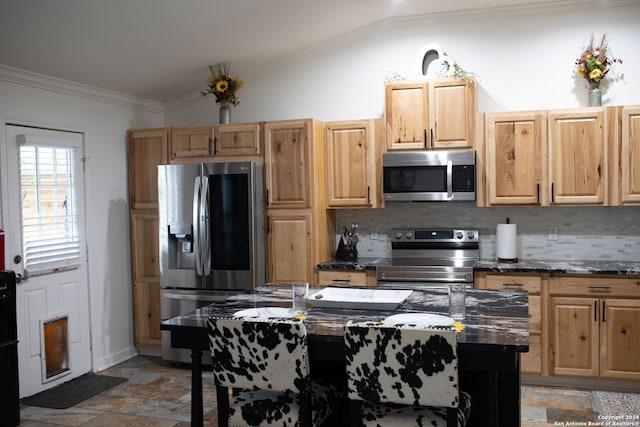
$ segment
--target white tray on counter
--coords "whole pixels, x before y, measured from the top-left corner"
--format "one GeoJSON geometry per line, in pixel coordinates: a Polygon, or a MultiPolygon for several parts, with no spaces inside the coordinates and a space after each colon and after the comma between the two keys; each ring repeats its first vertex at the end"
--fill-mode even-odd
{"type": "Polygon", "coordinates": [[[363,309],[393,310],[405,301],[412,291],[408,290],[376,289],[342,288],[332,287],[327,287],[308,296],[308,303],[316,307],[342,308],[363,309]]]}

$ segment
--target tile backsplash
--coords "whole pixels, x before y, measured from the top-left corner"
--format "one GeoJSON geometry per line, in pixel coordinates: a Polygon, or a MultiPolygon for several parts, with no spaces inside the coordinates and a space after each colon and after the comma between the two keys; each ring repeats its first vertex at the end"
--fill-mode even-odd
{"type": "Polygon", "coordinates": [[[397,203],[381,209],[355,209],[337,210],[336,219],[339,233],[343,226],[349,227],[352,223],[358,223],[360,238],[358,252],[360,257],[390,257],[391,251],[389,236],[391,229],[402,227],[450,228],[454,227],[478,229],[480,234],[480,258],[485,259],[495,259],[496,226],[509,218],[511,223],[518,225],[518,259],[535,260],[613,260],[640,261],[640,207],[592,207],[588,206],[556,207],[519,207],[477,208],[473,202],[454,202],[449,203],[397,203]],[[557,229],[557,240],[549,240],[550,227],[557,229]]]}

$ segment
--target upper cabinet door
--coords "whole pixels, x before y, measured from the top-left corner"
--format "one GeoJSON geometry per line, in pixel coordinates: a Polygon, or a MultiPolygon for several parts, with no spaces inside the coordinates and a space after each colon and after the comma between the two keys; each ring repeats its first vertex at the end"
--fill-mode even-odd
{"type": "Polygon", "coordinates": [[[168,128],[159,128],[161,129],[134,130],[128,131],[128,160],[129,182],[130,209],[157,209],[158,205],[157,178],[157,166],[168,163],[168,128]]]}
{"type": "Polygon", "coordinates": [[[360,121],[336,122],[328,123],[326,129],[327,187],[327,207],[331,208],[342,207],[377,207],[376,166],[375,155],[376,151],[375,126],[375,120],[358,120],[360,121]]]}
{"type": "Polygon", "coordinates": [[[386,83],[385,88],[385,99],[386,145],[388,150],[407,149],[426,149],[426,139],[428,116],[428,85],[426,81],[412,82],[400,82],[386,83]]]}
{"type": "Polygon", "coordinates": [[[179,127],[171,129],[170,149],[172,161],[177,160],[207,157],[211,155],[211,145],[213,134],[213,128],[208,126],[201,126],[197,127],[179,127]]]}
{"type": "Polygon", "coordinates": [[[586,108],[581,109],[562,111],[553,111],[549,113],[549,160],[551,200],[551,204],[604,204],[607,199],[607,141],[603,108],[586,108]]]}
{"type": "Polygon", "coordinates": [[[385,104],[386,140],[387,150],[417,149],[441,149],[474,147],[473,137],[475,132],[476,100],[475,80],[471,78],[441,78],[443,79],[392,82],[385,85],[385,104]]]}
{"type": "Polygon", "coordinates": [[[622,182],[622,203],[640,203],[640,106],[623,107],[622,128],[621,162],[622,182]]]}
{"type": "Polygon", "coordinates": [[[521,112],[517,113],[490,113],[486,114],[487,189],[490,205],[538,205],[543,204],[542,190],[546,188],[546,121],[544,114],[540,112],[521,112]]]}
{"type": "Polygon", "coordinates": [[[261,156],[261,146],[260,123],[244,123],[242,124],[226,124],[215,127],[214,132],[213,154],[217,156],[261,156]]]}
{"type": "Polygon", "coordinates": [[[429,83],[428,133],[427,137],[429,148],[440,149],[474,147],[473,140],[476,110],[476,98],[475,83],[474,79],[458,78],[436,79],[429,83]]]}
{"type": "Polygon", "coordinates": [[[267,191],[267,207],[272,208],[280,207],[285,208],[310,208],[311,187],[310,178],[312,167],[310,151],[310,120],[274,122],[265,123],[265,184],[267,191]]]}

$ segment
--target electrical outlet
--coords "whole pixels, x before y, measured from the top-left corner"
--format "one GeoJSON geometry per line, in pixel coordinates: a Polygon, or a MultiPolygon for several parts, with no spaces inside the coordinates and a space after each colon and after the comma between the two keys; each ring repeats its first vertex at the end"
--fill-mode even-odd
{"type": "Polygon", "coordinates": [[[548,240],[551,241],[557,241],[558,239],[558,228],[556,227],[549,227],[548,234],[548,240]]]}

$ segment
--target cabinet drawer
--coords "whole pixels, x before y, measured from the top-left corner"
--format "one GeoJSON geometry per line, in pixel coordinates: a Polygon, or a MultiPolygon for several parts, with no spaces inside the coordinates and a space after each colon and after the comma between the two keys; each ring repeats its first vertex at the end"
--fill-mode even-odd
{"type": "Polygon", "coordinates": [[[348,271],[326,270],[319,270],[318,275],[319,285],[327,286],[332,285],[355,286],[363,286],[367,285],[367,276],[365,271],[348,271]]]}
{"type": "Polygon", "coordinates": [[[532,294],[540,294],[541,284],[541,277],[535,275],[489,274],[486,277],[486,288],[494,290],[525,290],[532,294]]]}
{"type": "Polygon", "coordinates": [[[549,293],[552,295],[574,295],[598,297],[616,296],[625,297],[640,297],[640,278],[613,278],[571,277],[549,277],[549,293]]]}

